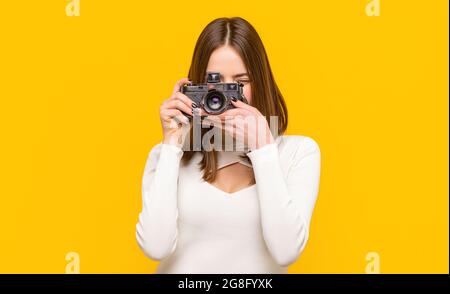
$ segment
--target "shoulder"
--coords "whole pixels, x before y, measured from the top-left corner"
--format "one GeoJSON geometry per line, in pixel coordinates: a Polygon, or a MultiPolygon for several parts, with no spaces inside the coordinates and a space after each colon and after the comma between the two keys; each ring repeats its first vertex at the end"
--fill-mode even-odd
{"type": "Polygon", "coordinates": [[[160,152],[163,145],[163,144],[164,143],[160,142],[156,144],[151,148],[150,154],[151,153],[158,153],[160,152]]]}
{"type": "Polygon", "coordinates": [[[182,156],[183,155],[183,151],[180,147],[173,145],[162,143],[164,142],[160,142],[158,143],[152,147],[148,155],[148,159],[151,161],[157,161],[163,153],[164,154],[166,158],[167,156],[172,157],[174,156],[178,158],[182,156]]]}
{"type": "Polygon", "coordinates": [[[278,144],[278,150],[280,158],[286,165],[291,166],[295,166],[301,163],[305,158],[309,158],[314,162],[320,163],[320,149],[319,145],[316,140],[310,137],[299,135],[282,135],[277,138],[276,141],[278,144]]]}
{"type": "Polygon", "coordinates": [[[182,148],[179,147],[174,145],[168,144],[161,142],[159,142],[151,148],[150,155],[157,155],[161,153],[162,152],[181,153],[183,152],[182,148]]]}
{"type": "Polygon", "coordinates": [[[176,146],[159,142],[153,146],[147,156],[146,168],[155,168],[157,164],[160,160],[166,162],[170,164],[175,161],[181,159],[183,153],[182,149],[176,146]]]}
{"type": "Polygon", "coordinates": [[[147,154],[145,166],[145,170],[152,169],[150,168],[155,168],[160,156],[162,145],[162,143],[157,143],[159,144],[153,145],[153,146],[147,154]]]}
{"type": "Polygon", "coordinates": [[[310,137],[298,135],[284,135],[277,138],[279,157],[282,164],[286,169],[288,173],[294,168],[299,167],[304,167],[307,165],[308,167],[320,169],[321,158],[319,145],[316,140],[310,137]]]}
{"type": "Polygon", "coordinates": [[[279,147],[286,151],[292,151],[315,152],[320,152],[320,148],[318,142],[314,139],[310,137],[306,136],[298,135],[280,135],[276,140],[278,143],[279,147]]]}
{"type": "Polygon", "coordinates": [[[158,143],[153,146],[148,154],[148,157],[153,158],[151,159],[159,157],[160,152],[161,154],[162,145],[163,145],[161,141],[160,143],[158,143]]]}

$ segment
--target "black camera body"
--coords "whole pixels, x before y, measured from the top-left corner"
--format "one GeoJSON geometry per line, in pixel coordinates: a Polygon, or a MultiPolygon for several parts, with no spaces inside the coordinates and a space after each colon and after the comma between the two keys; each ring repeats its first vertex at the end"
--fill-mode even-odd
{"type": "Polygon", "coordinates": [[[233,97],[246,103],[248,102],[243,94],[243,83],[220,83],[220,72],[207,72],[206,77],[206,83],[202,84],[185,84],[181,87],[180,92],[187,96],[203,109],[207,114],[214,115],[220,114],[229,109],[234,107],[231,102],[231,98],[233,97]]]}

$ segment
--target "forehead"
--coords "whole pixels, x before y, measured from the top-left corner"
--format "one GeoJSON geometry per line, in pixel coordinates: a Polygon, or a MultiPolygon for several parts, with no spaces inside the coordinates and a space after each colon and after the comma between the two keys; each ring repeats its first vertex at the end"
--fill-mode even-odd
{"type": "Polygon", "coordinates": [[[210,57],[207,68],[207,71],[215,71],[220,72],[222,76],[227,77],[232,77],[237,74],[247,73],[247,71],[244,62],[235,49],[229,46],[222,46],[213,51],[210,57]]]}

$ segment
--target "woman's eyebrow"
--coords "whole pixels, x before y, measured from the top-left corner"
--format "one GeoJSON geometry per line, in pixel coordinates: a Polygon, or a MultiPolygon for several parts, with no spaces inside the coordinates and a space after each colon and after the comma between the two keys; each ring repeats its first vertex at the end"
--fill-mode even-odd
{"type": "Polygon", "coordinates": [[[243,77],[241,76],[246,76],[249,74],[245,73],[242,73],[234,75],[234,78],[243,77]]]}

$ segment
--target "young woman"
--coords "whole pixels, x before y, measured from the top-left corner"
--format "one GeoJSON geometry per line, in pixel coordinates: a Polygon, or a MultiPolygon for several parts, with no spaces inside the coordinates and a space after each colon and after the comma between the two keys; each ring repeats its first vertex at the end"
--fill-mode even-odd
{"type": "Polygon", "coordinates": [[[208,24],[197,41],[188,78],[181,79],[176,83],[171,97],[164,101],[159,109],[164,139],[150,151],[145,167],[142,186],[143,205],[136,231],[137,240],[142,250],[150,259],[161,261],[156,273],[287,273],[287,267],[298,259],[308,240],[310,222],[318,192],[320,173],[320,151],[317,143],[311,138],[304,136],[288,136],[283,134],[287,126],[287,108],[273,77],[267,56],[261,40],[252,25],[242,18],[218,18],[208,24]],[[262,128],[255,128],[246,123],[223,128],[224,134],[232,137],[234,141],[247,143],[245,151],[196,151],[183,149],[185,137],[193,122],[181,114],[191,115],[195,109],[206,115],[193,101],[180,92],[180,87],[187,83],[205,83],[205,72],[219,72],[222,78],[221,82],[238,82],[243,84],[243,91],[248,103],[237,100],[231,102],[234,107],[217,116],[223,123],[226,119],[254,117],[256,121],[264,121],[262,128]],[[272,131],[268,121],[271,116],[277,118],[278,127],[272,131]],[[180,123],[173,124],[176,117],[180,123]]]}

